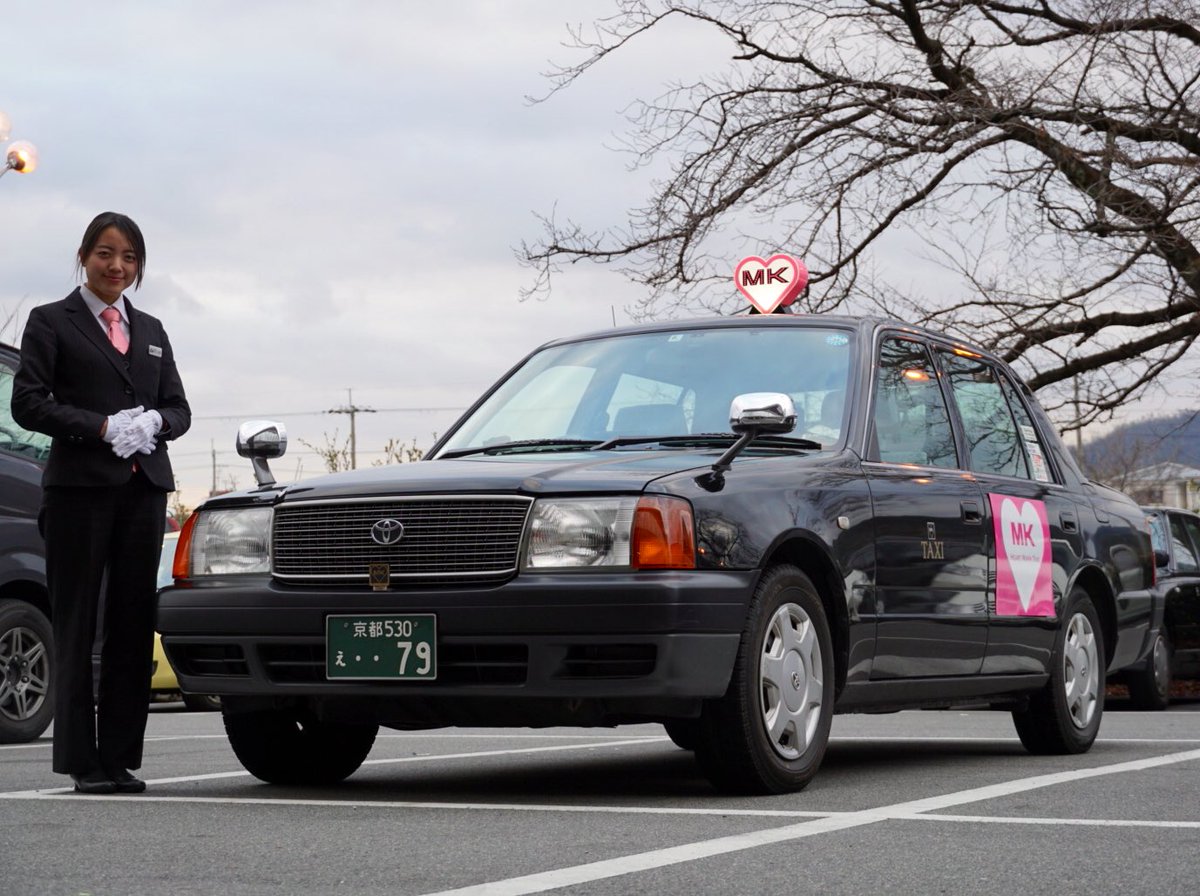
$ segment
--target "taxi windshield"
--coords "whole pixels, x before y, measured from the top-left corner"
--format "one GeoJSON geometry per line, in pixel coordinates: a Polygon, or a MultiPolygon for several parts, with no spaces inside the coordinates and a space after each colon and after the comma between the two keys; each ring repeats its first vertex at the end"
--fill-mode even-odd
{"type": "Polygon", "coordinates": [[[798,414],[794,435],[828,446],[840,440],[845,426],[845,397],[854,343],[851,331],[830,327],[763,326],[676,330],[598,338],[550,347],[532,356],[490,395],[444,444],[438,454],[520,442],[572,450],[630,437],[668,437],[730,433],[729,410],[733,397],[750,392],[782,392],[792,397],[798,414]]]}

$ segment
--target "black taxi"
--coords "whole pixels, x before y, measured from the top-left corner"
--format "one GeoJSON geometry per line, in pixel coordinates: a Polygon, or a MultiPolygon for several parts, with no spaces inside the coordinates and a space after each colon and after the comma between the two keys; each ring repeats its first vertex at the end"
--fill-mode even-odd
{"type": "Polygon", "coordinates": [[[771,793],[803,788],[822,762],[834,713],[976,705],[1011,712],[1022,743],[1035,753],[1077,753],[1090,749],[1102,720],[1105,674],[1143,660],[1154,639],[1153,556],[1145,514],[1125,495],[1086,480],[1030,393],[1004,364],[978,347],[891,320],[767,314],[650,324],[554,341],[531,353],[482,396],[420,462],[341,473],[288,485],[274,483],[267,463],[287,446],[282,426],[263,420],[242,425],[238,451],[255,463],[259,487],[209,500],[186,523],[175,558],[176,584],[159,595],[158,630],[184,690],[219,695],[230,744],[246,769],[269,783],[331,782],[349,776],[365,760],[380,726],[404,730],[457,726],[602,726],[659,721],[721,791],[771,793]]]}

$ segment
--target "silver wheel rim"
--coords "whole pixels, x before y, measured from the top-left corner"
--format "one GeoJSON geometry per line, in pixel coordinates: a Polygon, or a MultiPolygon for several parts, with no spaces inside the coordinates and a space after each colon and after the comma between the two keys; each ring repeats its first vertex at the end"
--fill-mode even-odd
{"type": "Polygon", "coordinates": [[[789,603],[780,607],[769,622],[763,639],[760,666],[762,720],[766,734],[775,752],[785,760],[799,759],[813,741],[820,723],[823,709],[823,662],[815,627],[806,612],[798,605],[789,603]]]}
{"type": "Polygon", "coordinates": [[[1077,613],[1072,616],[1068,625],[1064,647],[1063,670],[1066,702],[1072,721],[1077,728],[1082,729],[1087,727],[1095,715],[1100,692],[1100,668],[1095,633],[1089,620],[1083,613],[1077,613]]]}
{"type": "Polygon", "coordinates": [[[23,722],[34,716],[42,707],[48,697],[49,661],[46,646],[37,633],[28,628],[15,627],[0,635],[0,716],[13,721],[23,722]]]}

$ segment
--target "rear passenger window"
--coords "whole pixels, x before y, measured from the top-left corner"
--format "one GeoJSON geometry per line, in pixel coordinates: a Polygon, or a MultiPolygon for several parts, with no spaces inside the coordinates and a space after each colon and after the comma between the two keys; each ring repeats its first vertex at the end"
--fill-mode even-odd
{"type": "Polygon", "coordinates": [[[875,444],[871,447],[877,461],[954,468],[958,463],[953,435],[945,402],[931,358],[924,344],[907,339],[891,338],[882,342],[878,367],[873,414],[875,444]]]}
{"type": "MultiPolygon", "coordinates": [[[[953,397],[962,421],[970,458],[970,468],[975,471],[1031,479],[1028,460],[1022,445],[1021,435],[995,369],[977,357],[942,351],[939,355],[947,374],[953,397]]],[[[1036,436],[1029,425],[1030,434],[1036,443],[1036,436]]]]}

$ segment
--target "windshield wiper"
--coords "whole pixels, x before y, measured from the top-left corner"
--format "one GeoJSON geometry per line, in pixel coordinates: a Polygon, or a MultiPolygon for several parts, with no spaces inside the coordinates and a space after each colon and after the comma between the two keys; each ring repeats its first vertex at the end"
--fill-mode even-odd
{"type": "Polygon", "coordinates": [[[603,444],[597,440],[573,439],[566,438],[554,439],[539,439],[519,440],[452,450],[439,454],[438,459],[456,458],[476,454],[492,454],[549,451],[570,451],[587,450],[603,444]]]}
{"type": "MultiPolygon", "coordinates": [[[[706,445],[706,446],[727,444],[740,438],[732,433],[699,433],[701,434],[658,436],[621,436],[593,445],[594,450],[606,450],[618,447],[652,443],[673,446],[706,445]]],[[[763,434],[754,439],[752,445],[756,447],[772,447],[794,449],[817,450],[824,448],[822,444],[809,439],[779,435],[763,434]]]]}

